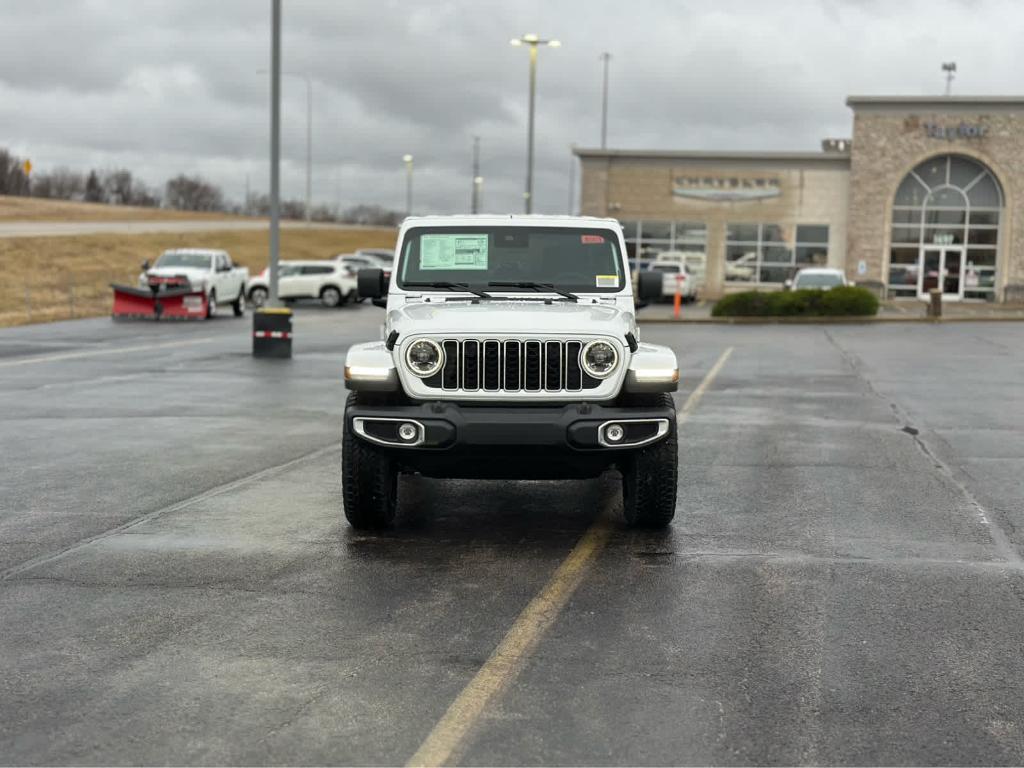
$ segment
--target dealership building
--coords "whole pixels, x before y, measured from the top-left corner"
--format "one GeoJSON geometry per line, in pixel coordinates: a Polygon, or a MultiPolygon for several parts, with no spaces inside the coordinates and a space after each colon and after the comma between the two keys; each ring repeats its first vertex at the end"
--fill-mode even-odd
{"type": "Polygon", "coordinates": [[[852,139],[825,139],[820,152],[739,152],[576,149],[581,166],[581,214],[614,217],[622,221],[631,257],[650,258],[665,250],[705,253],[704,292],[709,298],[746,288],[778,288],[801,267],[826,266],[843,269],[849,279],[889,298],[917,299],[940,287],[946,301],[1024,301],[1024,97],[857,97],[846,99],[853,113],[852,139]]]}

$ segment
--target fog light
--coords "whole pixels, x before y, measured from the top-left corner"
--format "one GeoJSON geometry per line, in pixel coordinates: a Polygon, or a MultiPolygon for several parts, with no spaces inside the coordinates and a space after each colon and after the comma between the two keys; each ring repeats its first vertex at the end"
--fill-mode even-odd
{"type": "Polygon", "coordinates": [[[624,436],[624,430],[622,426],[617,424],[612,424],[605,428],[605,439],[609,442],[618,442],[622,440],[624,436]]]}
{"type": "Polygon", "coordinates": [[[398,435],[403,441],[410,442],[416,439],[418,435],[417,427],[411,423],[402,423],[398,429],[398,435]]]}

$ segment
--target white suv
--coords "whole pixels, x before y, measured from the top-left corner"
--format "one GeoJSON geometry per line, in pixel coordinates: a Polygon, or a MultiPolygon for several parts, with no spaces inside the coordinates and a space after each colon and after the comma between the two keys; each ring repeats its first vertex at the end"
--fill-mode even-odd
{"type": "MultiPolygon", "coordinates": [[[[303,298],[319,299],[326,307],[337,307],[345,303],[355,296],[356,280],[351,271],[341,262],[334,260],[282,261],[279,265],[278,286],[279,298],[291,300],[303,298]]],[[[257,306],[263,306],[269,295],[269,267],[249,281],[246,287],[246,294],[250,302],[257,306]]]]}
{"type": "MultiPolygon", "coordinates": [[[[399,473],[417,473],[428,477],[532,479],[595,478],[613,467],[622,475],[623,514],[630,525],[658,527],[668,525],[675,513],[677,470],[676,412],[671,394],[678,387],[678,366],[672,349],[640,342],[625,244],[619,223],[613,219],[533,216],[438,216],[407,218],[401,226],[392,277],[386,283],[381,269],[363,269],[359,274],[359,294],[386,303],[383,340],[350,346],[345,361],[345,384],[351,391],[344,416],[342,478],[345,515],[356,529],[389,526],[396,515],[399,473]]],[[[642,298],[660,298],[662,273],[642,272],[638,278],[642,298]]]]}

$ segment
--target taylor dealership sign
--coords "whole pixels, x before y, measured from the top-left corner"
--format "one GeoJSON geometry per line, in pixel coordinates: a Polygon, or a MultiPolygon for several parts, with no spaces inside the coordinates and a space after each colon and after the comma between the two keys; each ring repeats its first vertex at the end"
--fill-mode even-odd
{"type": "Polygon", "coordinates": [[[930,138],[950,140],[961,139],[975,139],[984,137],[987,132],[987,126],[962,122],[955,125],[932,122],[924,122],[923,127],[926,135],[930,138]]]}

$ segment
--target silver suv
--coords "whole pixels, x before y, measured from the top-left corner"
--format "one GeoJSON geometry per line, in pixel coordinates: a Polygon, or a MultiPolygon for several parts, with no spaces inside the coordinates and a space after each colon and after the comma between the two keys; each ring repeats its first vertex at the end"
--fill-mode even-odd
{"type": "MultiPolygon", "coordinates": [[[[345,380],[350,393],[345,412],[343,443],[343,490],[346,519],[357,529],[392,525],[396,511],[399,473],[413,473],[442,478],[596,478],[611,467],[621,472],[624,516],[630,525],[667,526],[675,512],[677,464],[676,415],[671,393],[678,388],[677,358],[669,348],[640,342],[623,236],[618,222],[612,219],[530,216],[409,217],[400,227],[394,272],[386,282],[380,269],[359,272],[359,294],[387,306],[383,340],[351,346],[346,357],[345,380]]],[[[661,273],[642,275],[640,291],[648,298],[661,296],[661,273]]]]}

